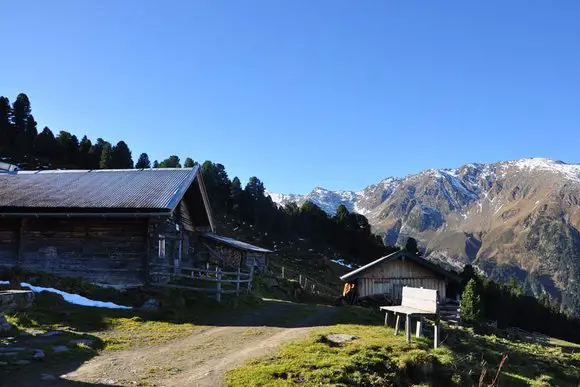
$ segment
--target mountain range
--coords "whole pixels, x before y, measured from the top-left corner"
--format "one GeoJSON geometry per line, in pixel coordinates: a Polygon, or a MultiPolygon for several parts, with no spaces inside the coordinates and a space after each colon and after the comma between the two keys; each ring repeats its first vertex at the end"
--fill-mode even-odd
{"type": "Polygon", "coordinates": [[[417,239],[427,258],[459,270],[466,264],[471,264],[492,279],[502,281],[515,277],[530,292],[537,296],[545,293],[564,310],[578,315],[580,310],[580,165],[542,158],[531,158],[490,164],[471,163],[454,169],[431,169],[402,178],[389,177],[360,191],[332,191],[319,187],[304,195],[291,195],[268,193],[273,201],[281,205],[291,202],[303,203],[308,200],[316,204],[329,214],[334,214],[338,206],[343,204],[350,210],[366,216],[375,233],[382,235],[386,243],[402,245],[410,235],[417,239]]]}

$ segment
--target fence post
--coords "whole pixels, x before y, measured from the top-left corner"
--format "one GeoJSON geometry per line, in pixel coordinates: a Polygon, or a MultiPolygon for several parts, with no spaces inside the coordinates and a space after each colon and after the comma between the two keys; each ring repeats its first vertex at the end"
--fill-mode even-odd
{"type": "Polygon", "coordinates": [[[251,293],[252,287],[253,276],[254,270],[254,266],[252,266],[250,270],[249,278],[248,287],[247,286],[248,293],[251,293]]]}
{"type": "Polygon", "coordinates": [[[236,295],[239,296],[240,294],[240,267],[238,266],[237,270],[237,274],[236,291],[236,295]]]}
{"type": "Polygon", "coordinates": [[[281,276],[283,280],[285,277],[285,270],[283,266],[282,269],[281,276]]]}
{"type": "Polygon", "coordinates": [[[221,302],[221,272],[218,266],[216,266],[216,300],[217,302],[221,302]]]}
{"type": "Polygon", "coordinates": [[[299,274],[299,283],[301,287],[302,285],[302,276],[303,275],[299,274]]]}

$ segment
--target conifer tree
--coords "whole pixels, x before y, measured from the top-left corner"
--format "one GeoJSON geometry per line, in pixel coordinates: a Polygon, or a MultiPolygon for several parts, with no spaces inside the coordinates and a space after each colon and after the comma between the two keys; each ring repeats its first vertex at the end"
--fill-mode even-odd
{"type": "Polygon", "coordinates": [[[110,143],[106,142],[103,147],[101,154],[101,156],[99,166],[100,169],[108,169],[112,168],[112,161],[111,163],[112,155],[112,148],[110,143]]]}
{"type": "Polygon", "coordinates": [[[416,255],[420,255],[420,250],[419,252],[418,244],[415,238],[409,237],[407,240],[405,247],[405,251],[409,252],[416,255]]]}
{"type": "Polygon", "coordinates": [[[123,141],[119,141],[112,149],[111,154],[111,168],[118,169],[129,169],[133,168],[133,164],[132,155],[130,150],[127,144],[123,141]]]}
{"type": "Polygon", "coordinates": [[[479,322],[482,316],[482,304],[481,299],[476,281],[472,277],[467,284],[462,294],[461,298],[460,307],[460,311],[461,319],[466,322],[470,323],[474,323],[479,322]]]}
{"type": "Polygon", "coordinates": [[[158,167],[161,168],[181,168],[180,160],[179,156],[173,155],[159,163],[158,167]]]}
{"type": "Polygon", "coordinates": [[[195,164],[195,163],[192,158],[188,157],[189,158],[186,158],[183,166],[185,167],[183,168],[193,168],[195,164]]]}
{"type": "Polygon", "coordinates": [[[139,169],[150,168],[151,166],[151,164],[147,153],[142,153],[139,157],[137,162],[135,166],[135,168],[139,169]]]}
{"type": "Polygon", "coordinates": [[[0,151],[3,151],[7,152],[12,146],[15,140],[13,127],[11,122],[12,118],[12,109],[10,105],[9,99],[5,97],[0,97],[0,151]]]}
{"type": "Polygon", "coordinates": [[[152,167],[153,168],[159,168],[159,162],[156,160],[154,160],[152,167]]]}

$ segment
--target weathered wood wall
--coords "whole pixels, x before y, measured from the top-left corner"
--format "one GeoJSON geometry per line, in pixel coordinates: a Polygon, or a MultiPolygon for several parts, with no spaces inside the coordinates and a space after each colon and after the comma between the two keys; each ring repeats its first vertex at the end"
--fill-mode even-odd
{"type": "Polygon", "coordinates": [[[12,245],[1,249],[1,264],[7,266],[19,264],[24,270],[48,272],[59,276],[82,277],[94,283],[132,285],[142,284],[144,280],[144,262],[146,262],[146,231],[147,224],[145,219],[67,218],[24,218],[17,220],[17,231],[21,227],[21,232],[6,232],[7,227],[3,225],[0,238],[16,240],[12,245]],[[10,250],[13,254],[6,254],[10,250]]]}
{"type": "Polygon", "coordinates": [[[16,265],[18,250],[18,232],[20,225],[20,219],[0,218],[0,267],[10,267],[16,265]]]}
{"type": "Polygon", "coordinates": [[[387,295],[393,302],[400,302],[402,297],[402,290],[403,286],[407,286],[438,290],[440,301],[444,301],[446,297],[446,282],[443,277],[416,263],[408,260],[397,260],[388,262],[371,269],[358,279],[358,296],[363,297],[372,295],[383,294],[387,295]]]}

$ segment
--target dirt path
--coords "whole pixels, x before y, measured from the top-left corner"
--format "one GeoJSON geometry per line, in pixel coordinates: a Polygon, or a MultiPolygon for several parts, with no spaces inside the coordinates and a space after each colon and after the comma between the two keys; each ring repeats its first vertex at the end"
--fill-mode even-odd
{"type": "Polygon", "coordinates": [[[274,303],[256,313],[243,316],[231,325],[212,327],[177,341],[153,347],[106,352],[81,365],[78,369],[60,377],[63,383],[57,385],[82,385],[86,384],[128,386],[142,385],[153,386],[218,386],[223,385],[222,377],[226,371],[242,364],[248,360],[270,354],[283,343],[305,336],[313,327],[329,322],[334,314],[334,308],[305,306],[291,303],[274,303]]]}

